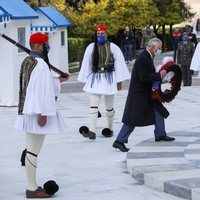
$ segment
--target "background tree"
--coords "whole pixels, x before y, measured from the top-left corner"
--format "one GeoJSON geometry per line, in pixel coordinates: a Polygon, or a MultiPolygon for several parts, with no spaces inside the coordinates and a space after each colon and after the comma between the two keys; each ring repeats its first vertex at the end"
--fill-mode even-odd
{"type": "Polygon", "coordinates": [[[187,20],[191,19],[194,15],[195,13],[190,12],[190,7],[183,1],[185,0],[164,0],[166,1],[158,0],[152,0],[149,4],[150,11],[151,10],[155,10],[156,8],[158,12],[153,12],[149,12],[149,17],[149,24],[153,25],[154,30],[155,34],[158,34],[159,29],[162,28],[162,34],[161,38],[163,42],[163,47],[165,52],[166,46],[166,26],[170,26],[170,30],[169,34],[171,35],[172,33],[172,29],[173,25],[178,24],[187,20]]]}
{"type": "Polygon", "coordinates": [[[72,22],[73,26],[69,31],[69,37],[92,37],[94,34],[94,30],[97,24],[103,23],[109,27],[109,35],[116,35],[119,31],[123,29],[128,25],[132,30],[142,29],[147,25],[152,25],[156,34],[161,30],[162,36],[161,36],[164,43],[164,49],[165,51],[166,31],[166,26],[170,26],[170,33],[172,32],[172,28],[174,24],[178,24],[187,20],[194,16],[194,13],[190,13],[190,7],[182,0],[102,0],[104,1],[96,0],[25,0],[31,5],[35,5],[35,7],[42,6],[48,6],[52,5],[56,7],[72,22]]]}
{"type": "Polygon", "coordinates": [[[107,7],[106,5],[106,10],[109,18],[111,21],[110,25],[115,32],[119,29],[124,29],[125,27],[126,26],[130,26],[128,27],[134,29],[138,29],[143,28],[147,19],[147,14],[146,10],[148,9],[148,5],[146,1],[142,1],[124,0],[117,1],[113,0],[110,0],[108,3],[107,7]]]}
{"type": "Polygon", "coordinates": [[[94,32],[94,28],[98,24],[103,23],[109,27],[109,34],[116,34],[119,29],[124,29],[126,25],[133,29],[138,29],[143,27],[148,17],[148,15],[146,11],[148,7],[147,1],[119,0],[118,1],[112,0],[104,0],[94,4],[94,1],[88,1],[82,8],[78,10],[71,7],[68,7],[65,12],[65,15],[72,21],[74,30],[72,34],[85,35],[83,36],[89,35],[94,32]]]}
{"type": "Polygon", "coordinates": [[[102,1],[97,4],[93,1],[89,1],[86,3],[84,7],[80,8],[80,6],[78,10],[76,8],[68,7],[64,13],[72,23],[73,25],[73,29],[69,30],[69,35],[72,35],[78,37],[90,37],[94,35],[95,28],[99,23],[103,23],[106,25],[108,25],[109,19],[107,19],[106,8],[108,1],[109,0],[105,0],[103,1],[102,1]]]}
{"type": "MultiPolygon", "coordinates": [[[[72,7],[77,11],[78,11],[83,8],[88,1],[89,0],[65,0],[66,4],[68,7],[72,7]]],[[[101,1],[99,0],[93,0],[94,3],[97,4],[101,1]]]]}
{"type": "Polygon", "coordinates": [[[23,0],[26,2],[33,8],[35,9],[35,8],[43,6],[54,6],[58,8],[56,9],[62,10],[66,9],[66,4],[65,0],[23,0]]]}

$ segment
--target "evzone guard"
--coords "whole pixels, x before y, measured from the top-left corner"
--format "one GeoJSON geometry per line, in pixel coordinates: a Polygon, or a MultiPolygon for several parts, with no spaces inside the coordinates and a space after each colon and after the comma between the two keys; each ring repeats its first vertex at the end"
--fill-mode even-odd
{"type": "MultiPolygon", "coordinates": [[[[26,194],[26,198],[47,198],[52,197],[54,193],[58,191],[58,186],[55,181],[51,180],[45,183],[43,187],[39,186],[36,180],[37,160],[38,156],[43,144],[44,139],[46,134],[52,134],[56,133],[63,132],[66,128],[63,120],[56,107],[56,102],[55,97],[58,92],[59,91],[55,91],[55,88],[60,88],[55,86],[56,82],[55,80],[56,78],[52,78],[52,74],[50,69],[48,65],[48,59],[47,54],[49,49],[48,40],[48,36],[44,34],[38,32],[31,35],[30,40],[31,51],[29,56],[25,58],[21,66],[20,75],[19,104],[18,109],[18,115],[15,126],[16,129],[21,131],[26,132],[26,148],[23,152],[21,158],[22,166],[25,166],[26,171],[27,185],[26,194]]],[[[65,78],[58,77],[57,84],[60,84],[60,81],[68,80],[65,78]]]]}
{"type": "Polygon", "coordinates": [[[86,83],[83,89],[90,97],[89,124],[89,128],[86,126],[82,126],[79,130],[82,135],[90,139],[96,139],[96,124],[98,116],[98,110],[100,103],[101,96],[104,96],[105,102],[107,122],[107,126],[102,130],[102,135],[106,137],[112,137],[113,133],[113,122],[115,110],[114,109],[114,96],[122,87],[122,81],[126,80],[130,78],[130,74],[128,69],[123,55],[119,47],[113,43],[108,41],[107,36],[108,31],[106,25],[100,25],[96,27],[95,38],[95,42],[90,44],[86,49],[83,59],[79,75],[78,76],[78,81],[86,83]]]}

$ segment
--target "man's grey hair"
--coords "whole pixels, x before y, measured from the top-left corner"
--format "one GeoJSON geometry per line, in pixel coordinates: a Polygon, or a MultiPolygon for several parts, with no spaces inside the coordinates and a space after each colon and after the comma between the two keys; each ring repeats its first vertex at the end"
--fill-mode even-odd
{"type": "Polygon", "coordinates": [[[156,46],[162,45],[162,41],[158,38],[152,38],[148,43],[146,47],[147,49],[151,49],[156,46]]]}

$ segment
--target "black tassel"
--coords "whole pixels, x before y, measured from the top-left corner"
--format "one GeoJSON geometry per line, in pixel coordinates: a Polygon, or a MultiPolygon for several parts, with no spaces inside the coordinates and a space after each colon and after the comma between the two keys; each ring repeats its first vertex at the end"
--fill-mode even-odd
{"type": "Polygon", "coordinates": [[[95,78],[95,73],[92,74],[92,79],[90,87],[92,88],[95,78]]]}
{"type": "Polygon", "coordinates": [[[103,74],[103,75],[107,81],[109,83],[107,84],[112,84],[113,82],[113,72],[105,72],[105,73],[93,73],[92,75],[92,79],[90,87],[92,88],[93,86],[94,81],[97,80],[95,81],[100,82],[101,80],[101,75],[103,74]]]}
{"type": "Polygon", "coordinates": [[[98,118],[101,118],[102,116],[100,112],[98,110],[98,118]]]}
{"type": "Polygon", "coordinates": [[[25,159],[27,151],[27,149],[26,149],[22,152],[20,162],[21,160],[21,166],[25,166],[25,159]]]}
{"type": "Polygon", "coordinates": [[[43,46],[43,58],[45,62],[46,62],[48,66],[50,65],[48,56],[48,52],[45,44],[43,46]]]}
{"type": "Polygon", "coordinates": [[[99,62],[99,52],[97,42],[97,34],[95,30],[95,35],[94,48],[93,53],[92,57],[93,55],[92,60],[92,72],[95,73],[96,73],[98,68],[99,62]]]}

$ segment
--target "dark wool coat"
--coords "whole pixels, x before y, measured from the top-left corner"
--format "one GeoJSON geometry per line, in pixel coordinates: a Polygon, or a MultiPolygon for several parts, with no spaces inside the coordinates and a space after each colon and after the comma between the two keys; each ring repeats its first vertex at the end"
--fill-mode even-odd
{"type": "Polygon", "coordinates": [[[154,81],[161,81],[161,77],[160,74],[155,72],[155,69],[152,58],[150,54],[147,50],[144,50],[144,51],[140,53],[136,60],[132,70],[131,80],[130,83],[129,90],[125,106],[125,108],[122,120],[123,123],[130,126],[144,126],[151,125],[155,123],[155,116],[154,109],[156,109],[164,118],[168,118],[169,113],[166,108],[162,105],[162,103],[158,101],[152,100],[151,96],[152,92],[152,86],[154,81]]]}

